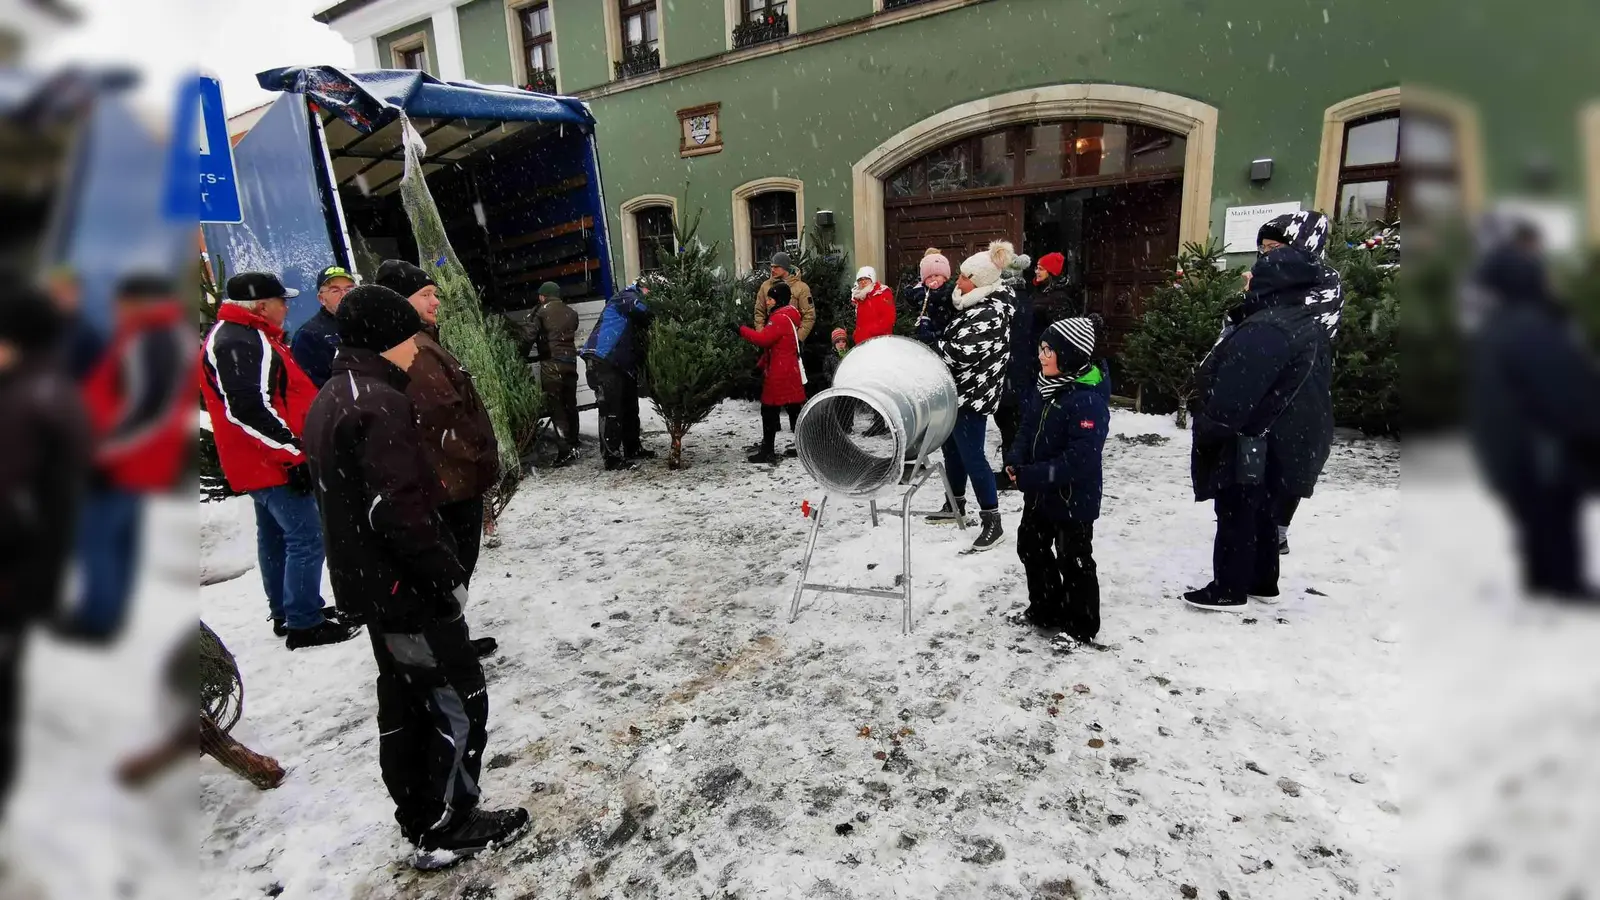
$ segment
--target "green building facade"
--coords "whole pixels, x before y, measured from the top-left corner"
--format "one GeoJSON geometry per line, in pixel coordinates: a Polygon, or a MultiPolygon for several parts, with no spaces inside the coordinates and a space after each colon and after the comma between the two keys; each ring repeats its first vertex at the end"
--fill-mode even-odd
{"type": "MultiPolygon", "coordinates": [[[[1230,237],[1229,250],[1241,253],[1261,216],[1285,203],[1387,222],[1400,217],[1399,85],[1414,59],[1471,79],[1482,75],[1418,31],[1381,22],[1387,4],[1208,0],[476,0],[348,0],[318,15],[357,44],[358,65],[394,66],[393,42],[425,30],[435,76],[528,85],[533,46],[560,92],[589,101],[597,120],[615,266],[628,277],[648,269],[663,216],[703,213],[698,237],[717,244],[727,265],[748,270],[788,239],[813,231],[892,280],[913,266],[925,244],[955,257],[1004,236],[1031,252],[1057,248],[1077,257],[1095,309],[1127,316],[1184,242],[1230,237]],[[386,17],[391,27],[363,34],[386,17]]],[[[1486,154],[1481,111],[1445,90],[1415,90],[1407,83],[1407,154],[1426,162],[1406,184],[1407,204],[1473,212],[1486,202],[1485,171],[1513,182],[1523,166],[1508,154],[1486,154]]],[[[1576,197],[1590,181],[1583,166],[1582,85],[1565,85],[1551,110],[1512,105],[1523,118],[1536,113],[1554,183],[1576,197]]],[[[1459,43],[1493,35],[1485,22],[1457,19],[1450,37],[1459,43]]]]}

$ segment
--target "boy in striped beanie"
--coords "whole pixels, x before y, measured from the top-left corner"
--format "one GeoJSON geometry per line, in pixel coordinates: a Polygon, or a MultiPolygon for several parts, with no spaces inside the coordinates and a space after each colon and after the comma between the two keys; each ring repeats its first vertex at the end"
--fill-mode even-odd
{"type": "Polygon", "coordinates": [[[1037,352],[1041,373],[1035,386],[1023,400],[1023,419],[1014,443],[1005,453],[1006,469],[1024,495],[1024,511],[1017,538],[1018,554],[1027,575],[1030,605],[1008,615],[1008,619],[1053,632],[1055,647],[1066,652],[1094,641],[1100,627],[1098,569],[1092,555],[1093,525],[1100,513],[1102,486],[1102,453],[1108,431],[1110,384],[1093,361],[1101,326],[1098,317],[1062,319],[1045,330],[1037,352]]]}

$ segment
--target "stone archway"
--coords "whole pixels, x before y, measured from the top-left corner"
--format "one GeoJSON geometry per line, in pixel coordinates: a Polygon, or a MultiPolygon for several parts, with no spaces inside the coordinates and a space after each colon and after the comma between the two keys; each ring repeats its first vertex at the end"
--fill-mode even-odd
{"type": "Polygon", "coordinates": [[[1091,118],[1124,121],[1154,126],[1186,137],[1179,240],[1205,242],[1209,229],[1218,114],[1216,108],[1193,99],[1150,89],[1108,84],[1065,84],[1022,90],[960,104],[916,123],[883,143],[852,166],[855,257],[858,263],[885,271],[885,241],[884,180],[900,168],[928,152],[957,139],[1036,120],[1091,118]]]}

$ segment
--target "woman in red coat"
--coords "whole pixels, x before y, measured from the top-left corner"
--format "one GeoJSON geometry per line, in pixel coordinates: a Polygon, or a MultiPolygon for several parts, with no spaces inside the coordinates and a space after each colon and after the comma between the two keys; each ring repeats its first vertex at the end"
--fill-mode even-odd
{"type": "Polygon", "coordinates": [[[852,294],[852,301],[856,309],[856,326],[853,338],[857,346],[873,338],[892,334],[896,321],[896,311],[892,289],[877,281],[875,269],[868,266],[860,268],[852,294]]]}
{"type": "Polygon", "coordinates": [[[762,397],[763,440],[759,451],[747,458],[750,463],[777,463],[779,459],[774,450],[774,439],[780,427],[780,412],[786,411],[793,432],[800,411],[807,398],[800,360],[799,328],[802,315],[792,306],[789,285],[779,282],[772,285],[767,294],[767,324],[759,330],[742,325],[739,332],[747,340],[764,350],[759,364],[764,374],[762,397]]]}

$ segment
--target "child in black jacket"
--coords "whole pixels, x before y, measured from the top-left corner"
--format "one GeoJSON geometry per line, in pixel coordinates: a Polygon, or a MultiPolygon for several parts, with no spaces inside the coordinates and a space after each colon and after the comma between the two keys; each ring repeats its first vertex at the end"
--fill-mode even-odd
{"type": "Polygon", "coordinates": [[[1030,605],[1008,619],[1063,633],[1056,641],[1066,650],[1079,643],[1092,643],[1100,628],[1098,571],[1092,555],[1093,523],[1099,516],[1102,492],[1102,453],[1108,431],[1110,386],[1101,369],[1092,363],[1099,326],[1095,319],[1075,318],[1060,320],[1045,330],[1038,351],[1042,374],[1023,402],[1023,419],[1016,440],[1006,453],[1006,469],[1024,495],[1025,508],[1017,539],[1018,553],[1027,574],[1030,605]]]}

